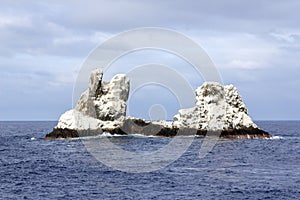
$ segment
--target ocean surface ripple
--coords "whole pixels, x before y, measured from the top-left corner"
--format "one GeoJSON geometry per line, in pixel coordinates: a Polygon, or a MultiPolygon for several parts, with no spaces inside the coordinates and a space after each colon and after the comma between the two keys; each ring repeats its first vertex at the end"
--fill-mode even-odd
{"type": "MultiPolygon", "coordinates": [[[[300,121],[257,121],[259,126],[273,135],[273,139],[220,139],[212,151],[203,159],[197,158],[203,138],[196,138],[188,150],[175,162],[160,170],[148,173],[128,173],[113,170],[95,159],[87,150],[80,139],[65,139],[50,141],[44,140],[44,136],[55,126],[56,122],[0,122],[0,167],[1,181],[0,199],[173,199],[285,199],[300,199],[300,121]]],[[[137,136],[123,137],[119,136],[110,138],[114,143],[127,150],[135,152],[146,151],[152,151],[162,147],[170,142],[171,138],[145,137],[137,136]]],[[[101,140],[101,137],[87,138],[101,140]]]]}

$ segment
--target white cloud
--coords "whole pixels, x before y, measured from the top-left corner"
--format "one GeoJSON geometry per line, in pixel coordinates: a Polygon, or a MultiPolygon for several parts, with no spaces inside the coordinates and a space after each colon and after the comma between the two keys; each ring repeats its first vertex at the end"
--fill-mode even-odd
{"type": "Polygon", "coordinates": [[[279,54],[280,56],[280,47],[275,43],[261,36],[247,33],[230,33],[226,32],[224,33],[213,32],[209,34],[205,33],[201,36],[197,36],[197,40],[206,50],[211,58],[216,64],[218,68],[222,68],[249,69],[257,69],[261,68],[272,67],[274,61],[279,54]]]}
{"type": "Polygon", "coordinates": [[[297,41],[297,38],[300,38],[300,30],[276,30],[278,31],[271,32],[270,35],[274,37],[276,39],[280,41],[289,43],[293,43],[297,41]]]}
{"type": "Polygon", "coordinates": [[[258,68],[262,66],[262,63],[257,62],[253,60],[232,60],[228,65],[234,68],[250,69],[254,69],[258,68]]]}
{"type": "Polygon", "coordinates": [[[0,27],[15,26],[29,27],[31,26],[31,22],[29,18],[26,16],[11,16],[1,15],[0,18],[0,27]]]}

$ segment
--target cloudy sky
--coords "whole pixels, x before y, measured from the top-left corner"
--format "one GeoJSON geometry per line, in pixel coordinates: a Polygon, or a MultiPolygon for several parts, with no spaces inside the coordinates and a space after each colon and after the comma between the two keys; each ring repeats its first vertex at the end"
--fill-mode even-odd
{"type": "MultiPolygon", "coordinates": [[[[209,1],[145,1],[141,0],[119,1],[39,1],[27,0],[21,1],[1,0],[0,12],[0,120],[57,120],[62,113],[72,107],[72,100],[73,86],[82,63],[90,51],[107,39],[123,31],[140,27],[160,27],[176,30],[190,37],[202,46],[214,62],[220,73],[225,84],[233,83],[239,90],[252,118],[256,120],[300,119],[300,60],[300,1],[296,0],[284,1],[243,1],[239,0],[209,1]]],[[[157,59],[158,55],[154,52],[144,52],[143,56],[135,55],[121,63],[125,65],[140,58],[139,64],[157,59]]],[[[136,99],[137,103],[131,102],[130,109],[135,109],[134,115],[145,116],[142,104],[136,99]]],[[[159,100],[155,93],[147,93],[154,98],[144,103],[148,105],[156,103],[155,99],[159,100]]],[[[202,84],[201,78],[198,83],[191,79],[194,88],[202,84]]],[[[169,116],[178,105],[174,102],[174,108],[166,106],[170,111],[169,116]]],[[[174,66],[182,65],[179,60],[174,66]]],[[[141,92],[140,96],[146,95],[141,92]]]]}

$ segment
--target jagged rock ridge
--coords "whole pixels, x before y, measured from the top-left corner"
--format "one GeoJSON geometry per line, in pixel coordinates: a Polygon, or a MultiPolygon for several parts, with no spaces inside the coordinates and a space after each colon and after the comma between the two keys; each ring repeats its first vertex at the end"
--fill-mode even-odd
{"type": "Polygon", "coordinates": [[[224,86],[218,83],[214,82],[205,82],[201,87],[197,88],[196,93],[196,106],[192,108],[179,110],[178,114],[174,116],[174,126],[179,127],[188,127],[197,129],[208,130],[239,129],[252,127],[257,129],[257,126],[251,119],[248,114],[246,107],[238,93],[237,88],[232,85],[224,86]]]}
{"type": "Polygon", "coordinates": [[[103,72],[101,68],[99,68],[91,72],[89,84],[89,88],[84,92],[82,94],[75,108],[65,113],[61,116],[57,125],[54,129],[67,129],[84,131],[85,130],[107,130],[116,128],[122,125],[126,115],[126,102],[128,98],[129,92],[129,79],[124,75],[119,74],[113,77],[109,83],[102,82],[103,72]]]}

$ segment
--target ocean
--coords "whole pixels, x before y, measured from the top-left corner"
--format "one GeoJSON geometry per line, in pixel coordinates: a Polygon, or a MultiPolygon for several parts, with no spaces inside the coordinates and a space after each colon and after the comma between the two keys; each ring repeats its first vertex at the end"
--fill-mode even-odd
{"type": "MultiPolygon", "coordinates": [[[[198,156],[203,138],[195,138],[192,144],[180,158],[166,167],[156,171],[145,173],[130,173],[114,170],[104,165],[89,153],[80,139],[63,139],[50,141],[44,140],[45,135],[50,132],[57,122],[0,122],[0,172],[1,176],[0,183],[0,199],[173,199],[300,199],[300,121],[257,121],[258,126],[276,137],[269,139],[220,139],[209,154],[201,160],[198,156]]],[[[123,148],[132,151],[151,150],[160,148],[173,139],[169,138],[131,136],[129,137],[115,137],[110,140],[123,148]]],[[[96,138],[88,138],[85,140],[92,140],[96,138]]]]}

